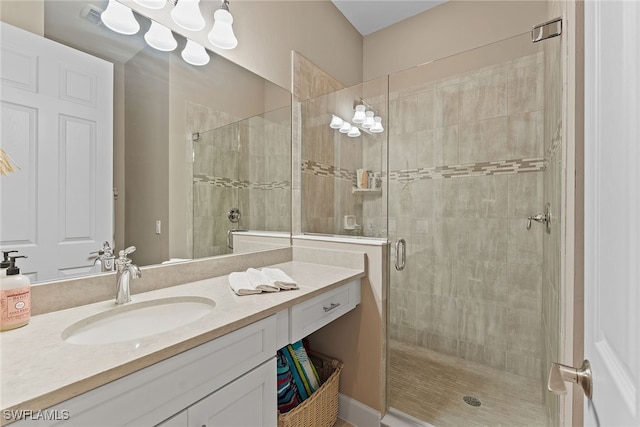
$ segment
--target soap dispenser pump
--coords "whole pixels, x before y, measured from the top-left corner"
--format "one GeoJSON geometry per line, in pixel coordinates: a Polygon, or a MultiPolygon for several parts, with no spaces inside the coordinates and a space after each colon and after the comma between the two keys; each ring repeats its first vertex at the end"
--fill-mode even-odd
{"type": "Polygon", "coordinates": [[[9,256],[10,264],[6,271],[6,276],[0,276],[0,331],[14,329],[28,324],[31,316],[31,285],[28,277],[20,274],[20,269],[16,266],[15,261],[18,258],[26,258],[26,256],[9,256]]]}
{"type": "Polygon", "coordinates": [[[3,260],[0,263],[0,276],[6,276],[6,270],[10,265],[9,254],[19,252],[16,250],[13,250],[9,251],[2,251],[3,256],[3,260]]]}

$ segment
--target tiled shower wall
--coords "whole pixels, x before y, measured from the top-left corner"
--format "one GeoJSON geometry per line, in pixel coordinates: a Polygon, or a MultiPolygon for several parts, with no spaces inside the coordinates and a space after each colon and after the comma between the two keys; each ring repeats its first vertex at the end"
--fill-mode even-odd
{"type": "Polygon", "coordinates": [[[198,140],[193,142],[194,157],[193,168],[193,245],[194,257],[207,257],[233,252],[227,245],[227,232],[232,228],[275,231],[290,231],[290,187],[290,109],[286,108],[284,116],[278,111],[232,123],[206,132],[201,132],[198,140]],[[226,213],[232,208],[239,208],[242,216],[238,224],[230,223],[226,213]]]}
{"type": "MultiPolygon", "coordinates": [[[[405,238],[407,242],[407,262],[405,270],[391,272],[390,335],[392,339],[428,348],[531,378],[541,378],[542,336],[542,258],[543,227],[536,223],[527,231],[527,216],[543,212],[543,55],[538,53],[452,77],[390,93],[389,106],[389,239],[405,238]]],[[[394,76],[389,76],[392,88],[394,76]]]]}

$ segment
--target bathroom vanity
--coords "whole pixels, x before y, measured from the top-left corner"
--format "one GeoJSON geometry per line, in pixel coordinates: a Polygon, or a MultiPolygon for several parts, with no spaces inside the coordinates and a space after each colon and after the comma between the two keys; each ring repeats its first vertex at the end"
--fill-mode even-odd
{"type": "Polygon", "coordinates": [[[207,298],[215,303],[211,312],[182,326],[155,335],[104,344],[74,344],[64,341],[63,331],[87,318],[114,310],[113,301],[106,301],[35,316],[29,326],[0,335],[3,353],[2,398],[3,424],[11,423],[18,413],[27,416],[13,425],[142,425],[182,426],[243,425],[277,426],[276,368],[275,355],[278,348],[301,339],[355,308],[360,303],[360,280],[364,275],[364,255],[360,254],[361,266],[352,269],[292,260],[276,265],[297,281],[300,290],[237,297],[229,288],[226,275],[134,295],[132,304],[151,304],[176,298],[207,298]]]}

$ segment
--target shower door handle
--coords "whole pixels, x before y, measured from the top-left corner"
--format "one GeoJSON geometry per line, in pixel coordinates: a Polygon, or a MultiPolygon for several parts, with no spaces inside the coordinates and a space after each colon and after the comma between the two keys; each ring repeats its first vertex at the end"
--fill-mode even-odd
{"type": "Polygon", "coordinates": [[[396,270],[400,271],[404,269],[406,264],[406,241],[401,238],[396,240],[395,247],[395,266],[396,270]]]}

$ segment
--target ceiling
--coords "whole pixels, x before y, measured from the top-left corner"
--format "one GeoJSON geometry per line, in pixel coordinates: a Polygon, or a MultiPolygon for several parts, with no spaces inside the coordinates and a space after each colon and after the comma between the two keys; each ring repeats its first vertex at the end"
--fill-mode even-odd
{"type": "Polygon", "coordinates": [[[365,36],[436,6],[445,2],[447,0],[331,0],[341,12],[362,35],[365,36]]]}

